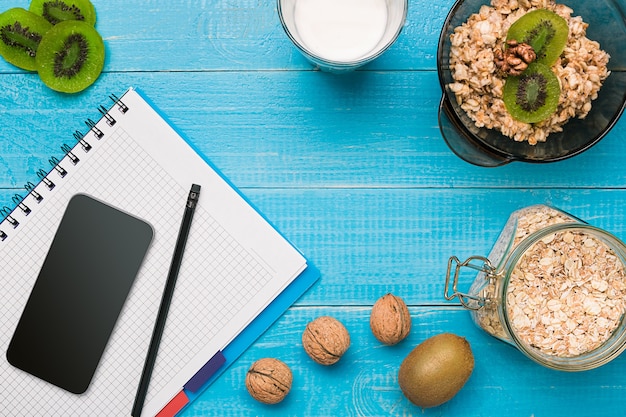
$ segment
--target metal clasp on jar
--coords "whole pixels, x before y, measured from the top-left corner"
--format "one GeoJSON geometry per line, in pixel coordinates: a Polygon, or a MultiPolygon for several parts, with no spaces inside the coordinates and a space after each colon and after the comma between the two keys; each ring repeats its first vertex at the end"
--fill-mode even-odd
{"type": "Polygon", "coordinates": [[[457,297],[465,308],[472,310],[478,310],[492,302],[491,298],[482,296],[477,294],[469,294],[458,291],[458,286],[459,276],[462,268],[468,268],[485,274],[485,285],[494,280],[496,276],[495,269],[491,262],[488,258],[481,256],[471,256],[462,262],[455,256],[449,257],[444,293],[444,297],[448,300],[452,300],[457,297]],[[449,292],[451,282],[452,284],[452,293],[449,292]]]}

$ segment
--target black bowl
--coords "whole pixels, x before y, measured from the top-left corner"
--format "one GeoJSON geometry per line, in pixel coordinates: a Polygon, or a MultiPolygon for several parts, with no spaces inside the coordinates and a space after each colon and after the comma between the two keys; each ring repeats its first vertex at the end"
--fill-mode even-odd
{"type": "Polygon", "coordinates": [[[526,142],[517,142],[493,129],[477,128],[474,123],[458,105],[454,95],[447,86],[454,81],[450,72],[449,60],[451,44],[450,37],[456,27],[467,21],[472,13],[477,13],[482,5],[490,4],[490,0],[457,0],[446,18],[439,40],[437,56],[439,79],[443,93],[439,111],[439,123],[441,132],[446,142],[453,152],[466,161],[479,166],[498,166],[514,161],[542,163],[558,161],[574,156],[590,148],[604,137],[616,123],[625,107],[626,101],[626,54],[622,51],[626,46],[626,15],[623,2],[619,0],[573,0],[559,1],[574,10],[573,16],[581,16],[588,25],[587,38],[600,42],[600,47],[611,56],[607,67],[611,72],[599,91],[598,98],[592,102],[592,108],[585,119],[572,118],[563,127],[563,131],[549,134],[546,142],[530,145],[526,142]]]}

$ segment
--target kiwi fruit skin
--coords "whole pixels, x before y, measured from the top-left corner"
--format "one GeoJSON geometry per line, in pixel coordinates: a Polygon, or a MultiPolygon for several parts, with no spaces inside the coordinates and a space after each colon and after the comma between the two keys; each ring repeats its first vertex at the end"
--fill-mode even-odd
{"type": "Polygon", "coordinates": [[[419,407],[426,408],[434,407],[442,404],[453,398],[469,379],[473,371],[475,363],[474,358],[469,342],[464,338],[451,333],[441,333],[425,340],[411,351],[401,364],[398,375],[399,385],[406,398],[419,407]]]}
{"type": "Polygon", "coordinates": [[[503,99],[506,109],[513,118],[519,121],[527,123],[535,123],[540,122],[546,119],[556,111],[560,100],[560,83],[557,77],[548,66],[540,63],[533,62],[529,66],[521,75],[507,77],[503,91],[503,99]]]}
{"type": "Polygon", "coordinates": [[[12,8],[0,14],[0,53],[6,61],[19,68],[31,71],[36,70],[36,62],[35,57],[41,40],[46,32],[51,29],[52,25],[45,19],[22,8],[12,8]]]}
{"type": "Polygon", "coordinates": [[[96,20],[96,14],[94,5],[88,0],[32,0],[29,7],[31,12],[43,17],[54,25],[67,20],[77,20],[84,21],[94,27],[96,20]]]}
{"type": "Polygon", "coordinates": [[[53,90],[66,93],[74,93],[85,89],[96,81],[103,69],[105,57],[105,49],[103,39],[93,26],[85,22],[68,20],[55,25],[45,34],[40,43],[36,59],[38,73],[43,82],[53,90]]]}
{"type": "Polygon", "coordinates": [[[550,66],[554,64],[561,54],[567,42],[569,34],[569,27],[567,21],[556,13],[546,9],[536,9],[525,14],[513,23],[510,27],[507,33],[507,41],[513,39],[520,43],[525,43],[532,46],[537,56],[536,61],[550,66]]]}

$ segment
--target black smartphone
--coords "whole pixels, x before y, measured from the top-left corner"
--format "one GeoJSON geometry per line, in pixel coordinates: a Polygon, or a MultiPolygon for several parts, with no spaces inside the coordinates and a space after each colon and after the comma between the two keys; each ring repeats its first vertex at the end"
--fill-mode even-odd
{"type": "Polygon", "coordinates": [[[84,393],[90,384],[104,350],[153,238],[153,229],[147,222],[85,194],[77,194],[72,197],[67,206],[7,350],[7,359],[13,366],[75,394],[84,393]]]}

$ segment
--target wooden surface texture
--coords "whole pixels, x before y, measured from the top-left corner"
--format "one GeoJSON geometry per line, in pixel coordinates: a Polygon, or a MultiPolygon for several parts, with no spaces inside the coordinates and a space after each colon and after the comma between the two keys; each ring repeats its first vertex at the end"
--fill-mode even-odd
{"type": "MultiPolygon", "coordinates": [[[[513,163],[496,169],[476,167],[457,158],[446,145],[438,128],[437,111],[441,95],[436,68],[438,35],[453,1],[410,0],[406,24],[397,42],[377,60],[355,72],[341,75],[319,72],[304,59],[283,32],[273,0],[128,0],[94,1],[107,54],[104,72],[93,86],[79,95],[61,95],[46,88],[35,73],[26,73],[0,60],[0,206],[14,207],[13,195],[23,193],[23,184],[37,180],[36,170],[49,168],[48,158],[63,155],[61,145],[73,143],[74,130],[85,131],[84,120],[98,118],[97,105],[107,104],[109,94],[120,94],[130,85],[141,89],[169,118],[322,272],[321,279],[206,391],[181,413],[186,416],[622,416],[626,402],[626,355],[599,369],[576,374],[548,370],[526,359],[519,351],[487,335],[472,323],[469,313],[443,297],[447,259],[451,256],[487,255],[511,212],[532,203],[552,204],[626,240],[626,169],[623,158],[626,123],[623,117],[603,140],[582,155],[552,164],[513,163]],[[454,399],[439,407],[422,410],[405,400],[396,381],[400,361],[421,341],[440,332],[453,332],[469,339],[477,365],[468,383],[454,399]],[[308,359],[301,345],[301,335],[307,322],[321,315],[333,315],[349,329],[353,345],[336,366],[323,367],[308,359]],[[273,406],[261,405],[245,392],[244,377],[253,361],[268,356],[280,358],[294,370],[293,389],[284,402],[273,406]],[[414,326],[408,339],[393,347],[382,346],[369,330],[369,312],[376,299],[388,292],[403,297],[409,306],[414,326]]],[[[29,7],[26,0],[2,1],[2,7],[29,7]]],[[[472,280],[464,279],[460,286],[468,288],[472,280]]]]}

